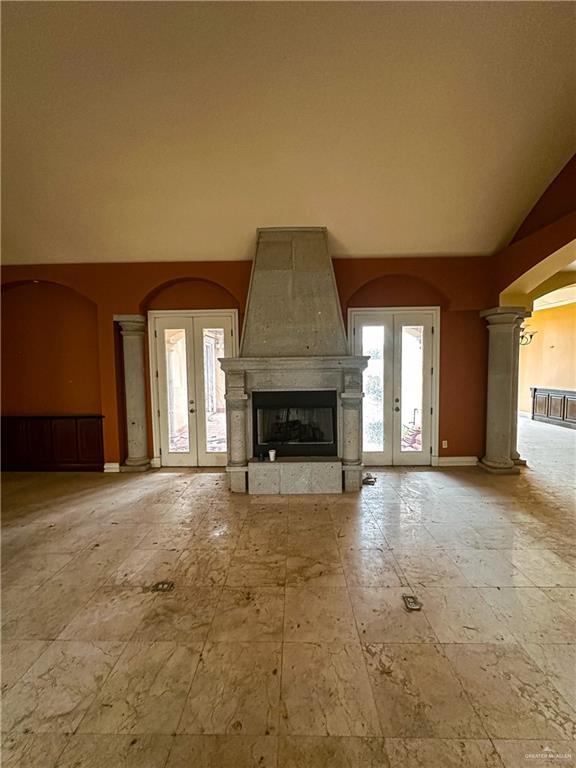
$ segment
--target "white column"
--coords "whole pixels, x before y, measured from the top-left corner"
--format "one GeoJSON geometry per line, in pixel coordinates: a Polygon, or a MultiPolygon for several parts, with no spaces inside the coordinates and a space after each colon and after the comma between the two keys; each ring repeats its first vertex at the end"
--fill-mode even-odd
{"type": "Polygon", "coordinates": [[[144,338],[146,323],[146,317],[138,315],[120,315],[113,318],[120,324],[123,341],[124,373],[125,385],[127,429],[128,455],[125,462],[125,469],[136,471],[143,471],[149,468],[147,430],[145,380],[144,351],[144,338]]]}
{"type": "Polygon", "coordinates": [[[480,313],[488,322],[489,343],[486,430],[486,453],[480,463],[486,470],[497,473],[515,473],[519,471],[514,459],[517,410],[517,388],[518,344],[519,324],[526,315],[523,307],[498,307],[480,313]]]}

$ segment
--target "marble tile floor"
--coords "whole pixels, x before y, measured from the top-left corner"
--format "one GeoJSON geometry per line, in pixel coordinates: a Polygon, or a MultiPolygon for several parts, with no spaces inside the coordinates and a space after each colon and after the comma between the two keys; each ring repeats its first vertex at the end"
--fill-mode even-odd
{"type": "Polygon", "coordinates": [[[522,768],[576,765],[576,575],[575,542],[576,432],[521,420],[521,446],[530,466],[519,476],[495,477],[476,468],[445,470],[391,468],[377,472],[377,483],[354,496],[254,497],[228,494],[223,472],[157,471],[143,475],[9,474],[3,478],[2,575],[2,768],[461,768],[522,768]],[[402,594],[417,594],[424,606],[420,612],[406,613],[402,594]],[[174,580],[174,591],[156,594],[149,588],[159,580],[174,580]]]}

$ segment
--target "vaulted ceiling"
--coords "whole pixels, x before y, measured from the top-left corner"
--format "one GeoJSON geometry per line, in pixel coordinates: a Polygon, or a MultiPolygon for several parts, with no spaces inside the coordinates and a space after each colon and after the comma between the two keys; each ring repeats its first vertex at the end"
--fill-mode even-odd
{"type": "Polygon", "coordinates": [[[542,192],[575,151],[575,32],[573,3],[229,3],[3,2],[3,89],[4,261],[11,263],[240,259],[252,257],[257,226],[328,226],[333,255],[370,256],[490,254],[505,245],[542,192]]]}

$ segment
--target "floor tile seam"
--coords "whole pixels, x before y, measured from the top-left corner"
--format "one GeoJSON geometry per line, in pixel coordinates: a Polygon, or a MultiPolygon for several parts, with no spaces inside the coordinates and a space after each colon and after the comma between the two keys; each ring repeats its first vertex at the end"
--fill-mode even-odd
{"type": "MultiPolygon", "coordinates": [[[[564,693],[559,688],[542,664],[532,657],[532,656],[525,648],[523,643],[518,643],[522,651],[538,669],[546,679],[566,706],[569,711],[573,713],[576,719],[576,706],[569,701],[564,693]]],[[[570,644],[568,647],[572,647],[570,644]]]]}
{"type": "Polygon", "coordinates": [[[279,688],[277,727],[275,758],[275,762],[276,768],[278,768],[280,760],[280,739],[281,721],[283,710],[283,683],[284,661],[284,652],[286,628],[286,609],[287,587],[287,554],[284,557],[284,593],[283,606],[282,627],[280,651],[280,665],[279,688]]]}
{"type": "MultiPolygon", "coordinates": [[[[454,677],[457,681],[464,696],[476,718],[487,739],[491,740],[491,735],[485,722],[473,701],[467,689],[465,684],[445,650],[445,646],[450,645],[471,645],[469,644],[455,644],[439,643],[440,650],[448,665],[454,677]]],[[[503,644],[478,643],[473,645],[495,645],[499,646],[503,644]]]]}
{"type": "Polygon", "coordinates": [[[64,746],[58,751],[54,765],[57,768],[64,753],[68,748],[72,739],[73,739],[74,735],[73,733],[68,733],[66,734],[57,734],[59,735],[63,735],[67,737],[64,746]]]}
{"type": "MultiPolygon", "coordinates": [[[[506,584],[502,585],[502,584],[495,585],[486,583],[478,584],[473,584],[460,567],[450,550],[447,550],[447,554],[471,587],[482,588],[497,588],[501,587],[514,588],[527,588],[538,587],[535,583],[518,568],[506,558],[502,556],[508,563],[520,573],[522,577],[526,578],[530,583],[526,585],[506,584]]],[[[486,551],[484,550],[475,550],[473,551],[486,551]]],[[[500,550],[489,550],[497,552],[500,550]]]]}
{"type": "Polygon", "coordinates": [[[446,647],[458,646],[459,647],[490,646],[502,649],[508,647],[516,647],[521,648],[522,644],[516,641],[497,642],[497,643],[488,641],[484,642],[479,641],[467,643],[468,642],[444,642],[439,640],[430,642],[408,641],[403,642],[397,641],[388,641],[362,642],[363,645],[392,646],[409,646],[436,645],[446,647]]]}
{"type": "Polygon", "coordinates": [[[546,589],[554,589],[552,588],[572,590],[576,591],[576,586],[566,586],[564,587],[560,585],[556,586],[544,586],[533,584],[529,585],[506,585],[494,586],[486,585],[476,586],[476,588],[489,589],[497,589],[501,590],[506,589],[525,590],[529,589],[536,590],[542,592],[546,589]]]}
{"type": "MultiPolygon", "coordinates": [[[[68,627],[76,618],[86,607],[99,590],[101,587],[94,587],[93,591],[89,592],[89,594],[85,602],[83,602],[73,614],[69,620],[59,632],[57,636],[53,638],[45,638],[51,640],[59,640],[61,636],[66,630],[68,627]]],[[[30,638],[33,639],[44,639],[42,638],[30,638]]],[[[25,638],[18,638],[21,639],[27,639],[25,638]]]]}
{"type": "Polygon", "coordinates": [[[127,641],[75,641],[88,643],[93,642],[122,642],[122,648],[109,670],[105,675],[89,700],[84,712],[75,727],[70,733],[73,735],[77,734],[83,722],[102,691],[106,683],[119,663],[125,652],[130,641],[126,640],[127,641]]]}
{"type": "MultiPolygon", "coordinates": [[[[516,741],[512,739],[498,739],[495,737],[489,737],[489,740],[492,746],[494,753],[499,761],[499,765],[503,768],[507,768],[501,756],[499,751],[496,746],[495,741],[516,741]]],[[[534,741],[538,741],[535,738],[534,741]]],[[[527,741],[523,739],[522,741],[527,741]]]]}
{"type": "Polygon", "coordinates": [[[343,569],[344,577],[351,611],[356,631],[363,668],[369,688],[372,707],[375,714],[378,727],[379,735],[382,736],[382,726],[378,709],[376,703],[376,698],[374,688],[369,673],[368,666],[356,617],[353,606],[352,596],[350,591],[350,587],[348,581],[348,577],[345,569],[343,569]]]}
{"type": "MultiPolygon", "coordinates": [[[[497,607],[492,606],[488,601],[482,592],[480,592],[480,596],[486,604],[490,610],[496,617],[506,628],[510,634],[514,637],[516,643],[520,645],[526,641],[521,639],[513,621],[511,621],[505,612],[497,607]]],[[[499,591],[503,589],[536,589],[543,594],[552,605],[554,601],[545,594],[542,588],[538,587],[504,587],[500,588],[496,587],[480,587],[477,589],[491,589],[499,591]]],[[[565,611],[562,613],[572,620],[574,619],[565,611]]]]}
{"type": "MultiPolygon", "coordinates": [[[[360,736],[352,734],[335,735],[333,734],[324,734],[318,735],[289,733],[291,734],[279,734],[278,739],[305,738],[319,739],[317,740],[336,738],[340,740],[379,741],[385,742],[390,741],[416,742],[425,741],[450,742],[491,742],[493,738],[487,737],[459,737],[427,736],[423,737],[413,736],[360,736]]],[[[526,740],[538,742],[540,739],[536,738],[526,740]]],[[[233,734],[225,734],[233,737],[233,734]]]]}
{"type": "MultiPolygon", "coordinates": [[[[44,642],[49,644],[41,652],[11,684],[6,688],[2,690],[1,695],[3,699],[9,691],[11,691],[14,686],[22,680],[22,679],[51,646],[57,640],[34,640],[28,641],[24,640],[16,641],[17,642],[44,642]]],[[[66,642],[65,640],[60,642],[66,642]]]]}
{"type": "MultiPolygon", "coordinates": [[[[28,558],[31,559],[35,557],[50,556],[62,556],[69,555],[72,561],[89,549],[93,549],[93,545],[88,545],[71,551],[69,550],[59,550],[55,551],[53,550],[49,551],[43,550],[36,551],[32,550],[25,550],[24,558],[28,558]]],[[[3,571],[9,567],[8,565],[2,567],[3,571]]],[[[15,555],[13,559],[19,559],[15,555]]],[[[3,553],[3,560],[5,556],[3,553]]]]}
{"type": "MultiPolygon", "coordinates": [[[[174,731],[175,734],[179,732],[190,695],[199,667],[208,643],[208,639],[211,633],[218,609],[224,593],[226,578],[220,586],[220,590],[214,606],[214,611],[199,654],[197,663],[185,696],[183,698],[183,706],[174,731]]],[[[229,564],[237,548],[237,542],[231,554],[229,564]]],[[[240,530],[242,531],[245,525],[245,520],[240,530]]],[[[225,577],[227,578],[228,572],[225,577]]],[[[228,563],[228,569],[230,567],[228,563]]]]}

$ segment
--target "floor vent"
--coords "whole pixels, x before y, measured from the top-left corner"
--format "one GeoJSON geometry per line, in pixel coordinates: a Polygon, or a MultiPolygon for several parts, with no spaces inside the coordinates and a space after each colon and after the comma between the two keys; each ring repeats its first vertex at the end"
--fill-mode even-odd
{"type": "Polygon", "coordinates": [[[402,597],[404,601],[406,609],[409,611],[420,611],[422,607],[422,603],[418,599],[417,597],[413,595],[403,594],[402,597]]]}

